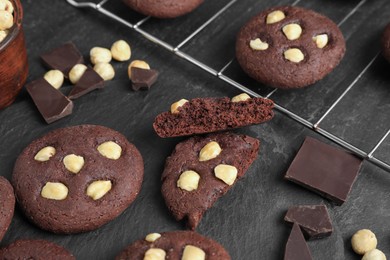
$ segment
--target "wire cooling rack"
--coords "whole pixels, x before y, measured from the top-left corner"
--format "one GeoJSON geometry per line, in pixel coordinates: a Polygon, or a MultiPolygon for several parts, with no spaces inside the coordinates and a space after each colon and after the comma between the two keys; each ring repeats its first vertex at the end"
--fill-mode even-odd
{"type": "MultiPolygon", "coordinates": [[[[65,0],[70,4],[78,8],[88,8],[93,9],[124,25],[140,34],[144,37],[172,53],[209,73],[217,78],[242,91],[255,97],[271,98],[278,91],[283,91],[276,89],[271,89],[262,95],[246,87],[242,83],[238,82],[225,74],[226,70],[231,66],[234,61],[234,57],[219,70],[215,69],[191,55],[182,50],[183,48],[191,43],[194,38],[208,27],[214,21],[230,8],[234,8],[235,4],[243,3],[243,1],[235,0],[229,1],[216,11],[209,19],[204,22],[177,44],[171,44],[157,36],[154,35],[145,28],[151,17],[140,17],[137,21],[133,22],[128,21],[106,7],[111,3],[118,0],[104,0],[96,2],[65,0]]],[[[334,109],[348,94],[378,58],[379,53],[378,51],[364,68],[342,93],[338,96],[324,113],[318,119],[313,122],[275,102],[275,109],[299,123],[309,128],[334,142],[362,158],[390,172],[390,165],[386,162],[374,156],[374,154],[390,134],[390,129],[388,129],[371,150],[365,151],[359,148],[354,144],[345,140],[330,131],[321,128],[321,124],[325,118],[328,118],[334,109]]],[[[369,0],[361,0],[356,3],[338,23],[338,27],[342,25],[356,13],[360,11],[361,7],[369,0]]],[[[302,0],[296,0],[288,4],[295,6],[299,4],[302,0]]]]}

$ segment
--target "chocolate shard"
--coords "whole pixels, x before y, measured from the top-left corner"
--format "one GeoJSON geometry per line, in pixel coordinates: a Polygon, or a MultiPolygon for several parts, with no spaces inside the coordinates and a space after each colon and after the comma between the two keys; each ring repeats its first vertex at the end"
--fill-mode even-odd
{"type": "Polygon", "coordinates": [[[140,90],[148,90],[157,80],[159,74],[157,70],[149,69],[144,69],[133,67],[131,69],[131,76],[132,86],[133,90],[137,91],[140,90]]]}
{"type": "Polygon", "coordinates": [[[47,123],[49,124],[66,116],[71,114],[73,109],[73,102],[66,97],[61,92],[50,85],[43,77],[30,83],[25,87],[32,98],[39,111],[47,123]]]}
{"type": "Polygon", "coordinates": [[[325,237],[330,236],[333,231],[332,223],[331,222],[327,208],[325,205],[300,205],[298,206],[294,206],[288,209],[287,213],[284,219],[287,222],[291,224],[296,223],[300,226],[304,234],[307,239],[316,239],[325,237]]]}
{"type": "Polygon", "coordinates": [[[227,97],[221,98],[196,98],[189,101],[179,108],[179,113],[164,112],[158,115],[155,119],[153,126],[155,131],[160,137],[164,138],[168,137],[185,136],[196,134],[202,134],[234,129],[255,124],[259,124],[271,120],[274,115],[273,110],[274,104],[272,100],[261,98],[252,98],[239,102],[233,102],[227,97]]]}
{"type": "Polygon", "coordinates": [[[310,137],[306,137],[305,141],[290,166],[285,176],[285,179],[289,180],[317,193],[335,202],[339,205],[343,204],[346,200],[360,169],[363,160],[349,153],[310,137]]]}
{"type": "Polygon", "coordinates": [[[99,89],[104,88],[104,80],[99,74],[95,72],[92,68],[88,67],[84,74],[72,89],[69,94],[68,97],[73,100],[78,98],[96,89],[99,89]]]}
{"type": "Polygon", "coordinates": [[[312,258],[311,253],[299,226],[297,223],[294,223],[293,227],[287,242],[285,250],[284,260],[311,260],[312,258]]]}
{"type": "Polygon", "coordinates": [[[46,65],[51,69],[56,69],[62,71],[65,77],[68,77],[69,72],[73,66],[80,63],[84,63],[83,57],[80,52],[77,48],[72,42],[68,42],[57,48],[49,51],[41,55],[41,58],[46,65]]]}

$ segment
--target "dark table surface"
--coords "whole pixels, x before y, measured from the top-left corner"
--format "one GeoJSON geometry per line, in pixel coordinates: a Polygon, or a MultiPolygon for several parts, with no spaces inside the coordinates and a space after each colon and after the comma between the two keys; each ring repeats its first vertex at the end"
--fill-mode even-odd
{"type": "MultiPolygon", "coordinates": [[[[23,91],[13,105],[0,112],[0,174],[10,179],[15,160],[24,147],[36,138],[54,129],[79,124],[99,124],[118,130],[137,146],[145,159],[145,175],[141,193],[132,205],[114,221],[94,231],[76,235],[55,235],[41,230],[28,222],[17,208],[10,229],[0,245],[4,246],[19,238],[37,238],[51,240],[67,248],[79,259],[113,259],[125,246],[149,233],[185,229],[184,224],[176,222],[166,208],[160,192],[160,178],[165,160],[177,143],[186,138],[161,139],[153,132],[152,123],[157,114],[168,109],[171,103],[180,99],[211,96],[232,96],[241,92],[233,87],[145,39],[137,33],[91,9],[78,10],[64,1],[40,0],[24,0],[24,23],[30,67],[29,81],[39,77],[45,72],[38,54],[72,40],[87,58],[90,49],[95,46],[110,47],[115,40],[124,39],[132,45],[132,58],[145,60],[161,73],[157,84],[148,92],[132,92],[127,77],[127,63],[113,63],[117,73],[115,79],[107,83],[104,90],[95,91],[75,101],[73,115],[49,125],[45,123],[28,95],[23,91]]],[[[390,173],[365,161],[347,202],[341,206],[336,206],[323,198],[301,187],[283,180],[284,174],[306,136],[314,136],[326,142],[332,143],[277,111],[275,118],[268,123],[235,131],[261,139],[260,155],[242,180],[238,183],[206,213],[197,231],[220,242],[230,253],[233,259],[282,259],[290,228],[282,221],[286,211],[291,205],[324,203],[328,206],[335,231],[329,238],[307,242],[315,259],[361,259],[351,250],[350,239],[353,233],[362,228],[371,229],[377,235],[379,248],[390,258],[390,173]]],[[[380,50],[379,39],[385,24],[390,21],[390,2],[386,0],[357,1],[301,0],[297,5],[320,11],[338,23],[347,41],[347,52],[345,58],[332,74],[310,88],[293,91],[277,91],[270,98],[311,122],[316,122],[344,90],[348,87],[380,50]],[[347,20],[342,21],[357,5],[361,5],[347,20]]],[[[323,122],[320,126],[365,151],[370,151],[390,127],[389,113],[390,101],[390,65],[379,55],[372,65],[323,122]]],[[[293,4],[292,0],[242,0],[235,3],[191,41],[182,50],[218,70],[234,57],[234,42],[237,31],[249,18],[264,9],[279,4],[293,4]]],[[[142,28],[173,45],[177,44],[229,2],[225,0],[209,0],[195,12],[185,17],[167,21],[152,19],[146,22],[142,28]]],[[[272,89],[248,79],[234,61],[225,74],[261,94],[268,94],[272,89]]],[[[120,1],[111,0],[110,8],[133,23],[143,17],[127,10],[120,1]]],[[[388,137],[374,155],[381,159],[390,162],[389,139],[388,137]]],[[[68,83],[61,89],[66,93],[71,89],[68,83]]]]}

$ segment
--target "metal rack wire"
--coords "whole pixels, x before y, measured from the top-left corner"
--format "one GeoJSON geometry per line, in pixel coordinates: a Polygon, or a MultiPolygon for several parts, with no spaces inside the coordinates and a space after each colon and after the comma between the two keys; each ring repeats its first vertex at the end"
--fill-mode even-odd
{"type": "MultiPolygon", "coordinates": [[[[134,23],[130,23],[104,7],[108,2],[114,0],[103,0],[98,3],[83,1],[78,2],[74,0],[65,0],[70,4],[78,8],[91,8],[103,14],[137,32],[147,39],[151,41],[187,61],[209,73],[217,78],[242,91],[254,97],[259,97],[270,98],[278,89],[273,89],[267,94],[262,96],[224,74],[224,73],[234,60],[233,57],[220,71],[216,70],[186,53],[182,51],[183,47],[228,9],[239,0],[232,0],[220,9],[211,17],[188,36],[178,44],[174,46],[160,39],[141,28],[151,17],[145,17],[134,23]]],[[[345,90],[330,106],[317,122],[311,122],[305,119],[301,116],[285,108],[279,104],[275,103],[275,109],[299,123],[309,128],[341,146],[360,157],[389,172],[390,172],[390,165],[374,156],[375,151],[381,146],[390,133],[390,128],[370,151],[363,151],[355,146],[332,133],[320,127],[320,124],[356,84],[372,65],[379,55],[378,52],[345,90]]],[[[339,27],[344,23],[355,13],[356,13],[367,0],[360,0],[356,5],[338,24],[339,27]]],[[[296,5],[302,0],[295,0],[291,5],[296,5]]]]}

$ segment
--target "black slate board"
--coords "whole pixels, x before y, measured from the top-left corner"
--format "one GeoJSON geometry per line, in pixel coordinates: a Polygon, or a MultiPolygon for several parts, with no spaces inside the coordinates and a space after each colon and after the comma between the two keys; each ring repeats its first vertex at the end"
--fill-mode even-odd
{"type": "MultiPolygon", "coordinates": [[[[231,96],[240,93],[232,87],[144,39],[138,34],[92,10],[77,10],[63,1],[23,0],[25,15],[24,22],[30,65],[29,81],[41,76],[45,71],[38,58],[40,53],[70,40],[74,41],[86,58],[91,47],[98,46],[109,47],[116,39],[124,39],[131,43],[133,59],[144,59],[161,73],[157,84],[148,92],[133,92],[126,75],[127,63],[114,63],[117,75],[103,90],[95,91],[77,100],[73,115],[50,125],[45,124],[27,93],[23,91],[14,105],[0,112],[0,174],[10,179],[16,157],[31,141],[53,129],[85,123],[108,126],[121,132],[138,147],[145,159],[145,176],[141,193],[134,203],[116,220],[95,231],[77,235],[54,235],[36,228],[17,210],[9,231],[0,245],[5,245],[19,238],[38,238],[51,240],[66,247],[79,259],[111,259],[128,244],[143,237],[148,233],[184,229],[184,224],[175,222],[166,208],[160,192],[160,178],[166,158],[183,138],[161,139],[153,132],[152,123],[155,115],[168,109],[171,103],[180,99],[207,96],[231,96]]],[[[283,180],[283,176],[307,134],[327,141],[278,112],[274,120],[269,123],[236,131],[261,139],[262,143],[259,157],[242,180],[205,215],[197,231],[218,241],[230,252],[233,259],[281,259],[290,229],[283,221],[284,215],[290,205],[325,203],[329,208],[335,231],[330,238],[308,242],[314,259],[361,259],[351,251],[349,239],[354,232],[364,227],[375,231],[379,242],[378,247],[389,257],[390,224],[388,220],[390,213],[390,174],[369,163],[364,164],[347,203],[340,207],[335,206],[317,195],[283,180]]],[[[313,87],[295,91],[277,91],[273,97],[279,103],[313,121],[319,118],[334,101],[348,86],[379,50],[378,40],[383,27],[390,19],[390,2],[386,0],[364,1],[363,6],[340,27],[347,40],[347,54],[340,66],[330,75],[313,87]]],[[[371,149],[389,127],[389,75],[390,65],[378,57],[373,66],[324,122],[322,126],[365,149],[371,149]]],[[[237,2],[183,49],[218,70],[234,56],[234,40],[238,29],[249,18],[263,9],[278,4],[289,4],[291,0],[268,1],[242,0],[237,2]]],[[[210,0],[193,14],[173,21],[159,21],[153,18],[144,28],[173,44],[178,43],[229,1],[225,0],[210,0]]],[[[327,15],[338,22],[358,4],[358,0],[333,1],[325,0],[302,0],[298,5],[314,9],[327,15]]],[[[259,93],[268,93],[270,89],[248,79],[234,63],[226,73],[259,93]]],[[[143,17],[124,8],[120,0],[111,7],[130,19],[136,21],[143,17]]],[[[389,139],[378,149],[378,157],[390,162],[389,139]]],[[[65,93],[71,87],[63,87],[65,93]]]]}

